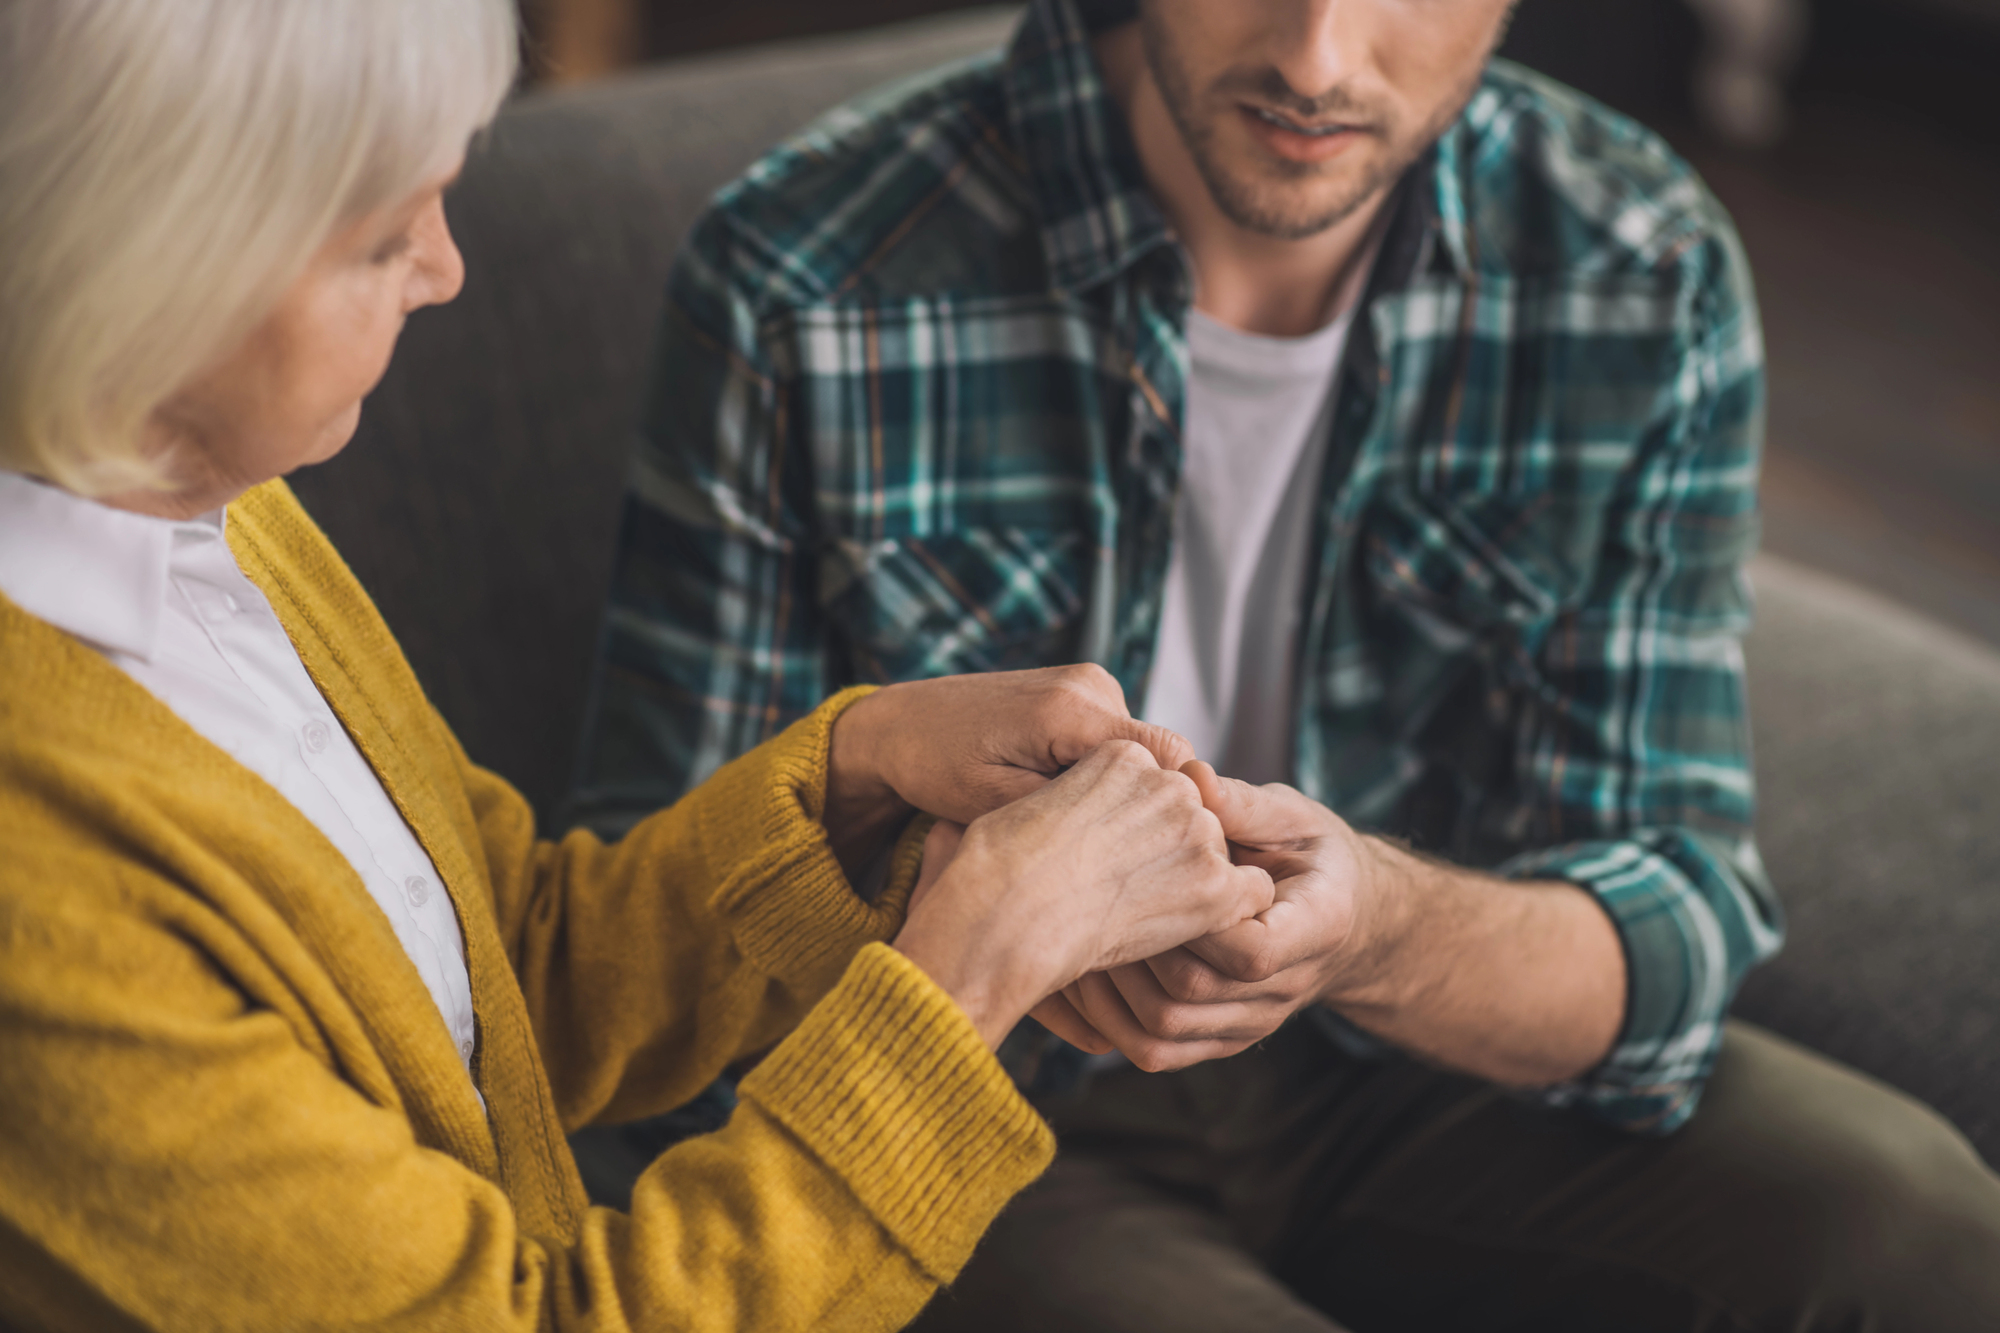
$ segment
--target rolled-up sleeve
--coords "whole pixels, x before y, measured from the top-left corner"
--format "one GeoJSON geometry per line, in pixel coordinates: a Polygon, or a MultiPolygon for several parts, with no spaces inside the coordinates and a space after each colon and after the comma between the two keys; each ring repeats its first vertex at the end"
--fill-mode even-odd
{"type": "Polygon", "coordinates": [[[1685,298],[1681,360],[1608,516],[1604,544],[1587,596],[1557,619],[1535,651],[1536,706],[1526,710],[1514,741],[1515,806],[1532,848],[1499,867],[1507,877],[1568,880],[1592,891],[1618,930],[1628,967],[1627,1000],[1622,1030],[1607,1060],[1581,1079],[1543,1091],[1543,1097],[1637,1132],[1668,1133],[1692,1115],[1720,1043],[1725,1012],[1744,974],[1782,943],[1782,915],[1753,843],[1754,790],[1741,641],[1750,624],[1751,598],[1744,564],[1755,547],[1763,388],[1761,340],[1745,262],[1726,222],[1681,256],[1685,298]]]}
{"type": "Polygon", "coordinates": [[[1574,844],[1518,857],[1503,869],[1510,877],[1567,880],[1592,890],[1618,930],[1627,969],[1626,1012],[1620,1035],[1608,1058],[1582,1079],[1544,1089],[1541,1096],[1554,1105],[1573,1106],[1634,1132],[1668,1133],[1692,1115],[1720,1044],[1723,1017],[1737,986],[1751,966],[1775,953],[1781,940],[1781,917],[1749,837],[1728,844],[1685,829],[1648,829],[1619,840],[1574,844]]]}

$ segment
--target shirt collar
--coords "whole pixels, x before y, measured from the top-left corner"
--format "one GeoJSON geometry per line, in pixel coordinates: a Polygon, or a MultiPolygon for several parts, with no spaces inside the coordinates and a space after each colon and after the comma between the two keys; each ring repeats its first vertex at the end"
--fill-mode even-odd
{"type": "Polygon", "coordinates": [[[225,514],[221,509],[191,520],[170,520],[115,509],[17,473],[0,471],[0,591],[25,611],[101,649],[149,660],[157,648],[171,562],[177,541],[211,540],[222,536],[225,514]]]}
{"type": "Polygon", "coordinates": [[[1087,289],[1123,271],[1135,258],[1172,239],[1171,228],[1152,197],[1123,116],[1108,94],[1090,44],[1090,31],[1073,0],[1034,0],[1008,51],[1002,75],[1011,129],[1025,161],[1042,220],[1042,246],[1053,286],[1061,290],[1087,289]]]}
{"type": "MultiPolygon", "coordinates": [[[[1175,243],[1170,224],[1154,200],[1122,112],[1109,95],[1090,44],[1092,28],[1077,0],[1033,0],[1008,50],[1002,74],[1009,119],[1039,205],[1042,248],[1055,289],[1080,291],[1115,276],[1156,246],[1175,243]]],[[[1476,95],[1467,113],[1409,171],[1390,206],[1397,211],[1382,246],[1383,265],[1394,275],[1388,287],[1400,286],[1431,262],[1442,261],[1466,277],[1471,267],[1459,171],[1458,130],[1483,110],[1476,95]]]]}

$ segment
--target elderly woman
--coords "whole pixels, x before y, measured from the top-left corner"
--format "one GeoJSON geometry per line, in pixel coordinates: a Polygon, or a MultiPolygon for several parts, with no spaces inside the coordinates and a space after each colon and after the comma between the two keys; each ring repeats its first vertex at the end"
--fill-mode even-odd
{"type": "Polygon", "coordinates": [[[56,1328],[895,1328],[955,1273],[992,1216],[1050,1158],[1050,1136],[990,1053],[1015,1020],[1087,971],[1144,957],[1262,910],[1272,891],[1262,871],[1237,867],[1180,763],[1185,743],[1127,718],[1114,686],[1089,671],[963,679],[844,694],[611,847],[583,835],[538,842],[521,797],[466,759],[364,593],[278,477],[343,447],[410,311],[452,298],[462,278],[440,196],[512,79],[516,38],[508,0],[12,0],[0,9],[0,904],[0,1325],[56,1328]],[[629,1215],[588,1207],[562,1135],[568,1127],[665,1110],[744,1057],[766,1050],[725,1130],[668,1151],[639,1181],[629,1215]],[[972,822],[959,851],[904,915],[923,849],[912,810],[972,822]],[[887,860],[887,889],[870,903],[850,887],[849,869],[887,860]]]}

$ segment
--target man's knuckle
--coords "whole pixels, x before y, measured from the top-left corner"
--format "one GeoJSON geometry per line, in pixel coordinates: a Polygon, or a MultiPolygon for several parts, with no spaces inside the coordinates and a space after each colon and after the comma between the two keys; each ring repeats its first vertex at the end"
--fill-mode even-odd
{"type": "Polygon", "coordinates": [[[1110,760],[1118,764],[1153,767],[1151,757],[1144,747],[1136,742],[1124,739],[1113,739],[1103,743],[1098,749],[1110,760]]]}
{"type": "Polygon", "coordinates": [[[1123,711],[1122,691],[1107,671],[1097,664],[1081,664],[1058,668],[1050,694],[1051,701],[1067,715],[1101,714],[1109,710],[1123,711]]]}
{"type": "Polygon", "coordinates": [[[1252,969],[1247,954],[1243,949],[1234,947],[1223,947],[1210,954],[1210,960],[1218,974],[1232,982],[1241,984],[1253,981],[1252,969]]]}
{"type": "Polygon", "coordinates": [[[1072,665],[1066,668],[1066,678],[1096,694],[1101,694],[1110,691],[1116,692],[1122,699],[1122,691],[1113,675],[1101,663],[1087,662],[1072,665]]]}
{"type": "Polygon", "coordinates": [[[1282,970],[1281,960],[1274,949],[1258,948],[1250,951],[1245,956],[1243,970],[1247,981],[1260,984],[1268,982],[1282,970]]]}

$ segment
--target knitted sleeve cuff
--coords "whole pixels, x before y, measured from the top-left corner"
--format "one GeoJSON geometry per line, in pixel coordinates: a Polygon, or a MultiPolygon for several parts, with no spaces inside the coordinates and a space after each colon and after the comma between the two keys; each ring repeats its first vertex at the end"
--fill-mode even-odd
{"type": "Polygon", "coordinates": [[[783,733],[727,765],[704,784],[702,834],[715,892],[711,902],[750,962],[771,976],[816,990],[832,985],[860,945],[890,938],[899,928],[920,864],[928,820],[913,820],[892,853],[886,887],[871,903],[857,894],[834,855],[822,823],[832,730],[841,713],[872,691],[870,686],[841,691],[783,733]]]}
{"type": "Polygon", "coordinates": [[[1014,1087],[963,1011],[918,966],[884,944],[863,947],[835,988],[741,1085],[739,1095],[757,1103],[845,1181],[862,1204],[930,1276],[941,1282],[952,1281],[1003,1205],[1045,1169],[1055,1153],[1053,1133],[1014,1087]]]}

